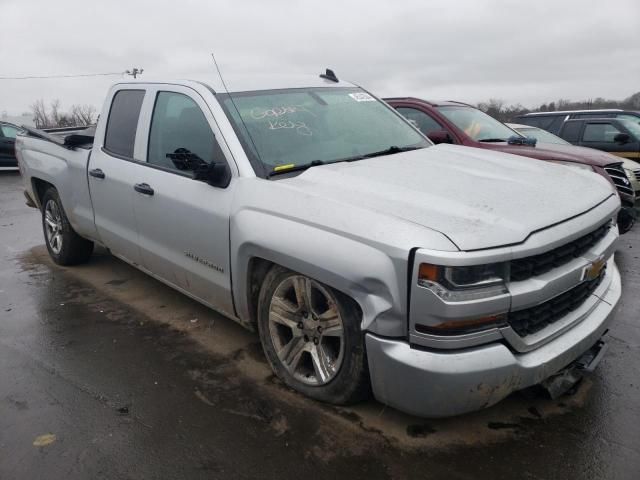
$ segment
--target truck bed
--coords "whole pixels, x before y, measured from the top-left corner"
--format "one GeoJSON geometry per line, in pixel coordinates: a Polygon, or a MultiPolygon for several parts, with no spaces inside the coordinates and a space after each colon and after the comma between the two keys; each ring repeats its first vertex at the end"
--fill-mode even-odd
{"type": "Polygon", "coordinates": [[[22,128],[26,131],[26,136],[48,141],[67,148],[76,148],[91,149],[95,133],[95,125],[90,126],[40,129],[25,126],[22,128]]]}

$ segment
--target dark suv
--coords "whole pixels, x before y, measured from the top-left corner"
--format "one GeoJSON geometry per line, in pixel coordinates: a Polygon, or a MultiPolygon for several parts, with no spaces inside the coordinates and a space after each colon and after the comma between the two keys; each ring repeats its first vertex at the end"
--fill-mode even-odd
{"type": "Polygon", "coordinates": [[[7,168],[17,168],[17,161],[15,155],[15,147],[14,149],[16,135],[23,130],[20,127],[6,122],[0,122],[0,169],[7,168]]]}
{"type": "Polygon", "coordinates": [[[636,160],[640,160],[640,124],[627,120],[608,118],[596,118],[592,119],[584,119],[568,120],[564,122],[557,136],[575,145],[587,147],[605,151],[620,157],[636,160]]]}
{"type": "Polygon", "coordinates": [[[617,109],[599,109],[595,110],[575,110],[544,112],[533,112],[517,116],[513,120],[513,122],[537,127],[558,135],[564,122],[568,120],[578,119],[585,120],[583,119],[606,118],[611,119],[626,120],[640,124],[640,112],[617,109]]]}
{"type": "Polygon", "coordinates": [[[473,147],[500,151],[547,161],[552,161],[570,166],[592,170],[606,178],[615,186],[619,194],[623,208],[619,216],[620,232],[627,232],[633,224],[636,214],[634,208],[635,194],[620,161],[609,154],[595,150],[578,148],[571,145],[539,144],[528,142],[526,138],[497,120],[476,108],[463,103],[450,101],[434,102],[413,98],[387,98],[386,102],[396,109],[435,143],[450,143],[473,147]]]}

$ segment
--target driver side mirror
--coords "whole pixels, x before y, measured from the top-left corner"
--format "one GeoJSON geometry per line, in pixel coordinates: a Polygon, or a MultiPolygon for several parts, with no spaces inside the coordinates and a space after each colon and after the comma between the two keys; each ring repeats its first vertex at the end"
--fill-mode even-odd
{"type": "Polygon", "coordinates": [[[620,133],[614,136],[614,142],[621,144],[625,144],[629,142],[630,138],[629,134],[625,133],[620,133]]]}
{"type": "Polygon", "coordinates": [[[231,178],[231,172],[227,164],[222,162],[211,162],[213,163],[203,165],[194,170],[193,177],[196,180],[203,181],[214,187],[225,188],[229,185],[231,178]]]}
{"type": "Polygon", "coordinates": [[[428,133],[427,136],[434,144],[449,143],[454,143],[449,133],[443,130],[433,131],[428,133]]]}

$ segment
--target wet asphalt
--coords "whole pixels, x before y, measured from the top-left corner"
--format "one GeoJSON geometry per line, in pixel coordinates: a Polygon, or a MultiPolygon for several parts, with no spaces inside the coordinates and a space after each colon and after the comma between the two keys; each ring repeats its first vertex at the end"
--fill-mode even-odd
{"type": "Polygon", "coordinates": [[[25,207],[19,174],[0,172],[0,479],[77,479],[322,478],[573,479],[640,479],[640,225],[622,238],[617,258],[623,276],[623,298],[609,337],[609,351],[595,373],[584,381],[574,393],[553,401],[537,389],[515,394],[488,410],[452,419],[426,420],[408,417],[372,401],[346,409],[321,405],[287,390],[268,371],[256,336],[99,250],[88,265],[65,269],[51,264],[44,249],[38,211],[25,207]]]}

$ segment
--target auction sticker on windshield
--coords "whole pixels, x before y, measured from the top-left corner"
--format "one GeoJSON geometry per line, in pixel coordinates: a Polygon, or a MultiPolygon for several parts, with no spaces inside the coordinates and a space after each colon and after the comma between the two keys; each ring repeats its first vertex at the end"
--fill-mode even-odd
{"type": "Polygon", "coordinates": [[[362,92],[359,92],[355,93],[350,93],[349,96],[358,102],[362,102],[375,101],[375,97],[374,99],[370,94],[362,92]]]}

